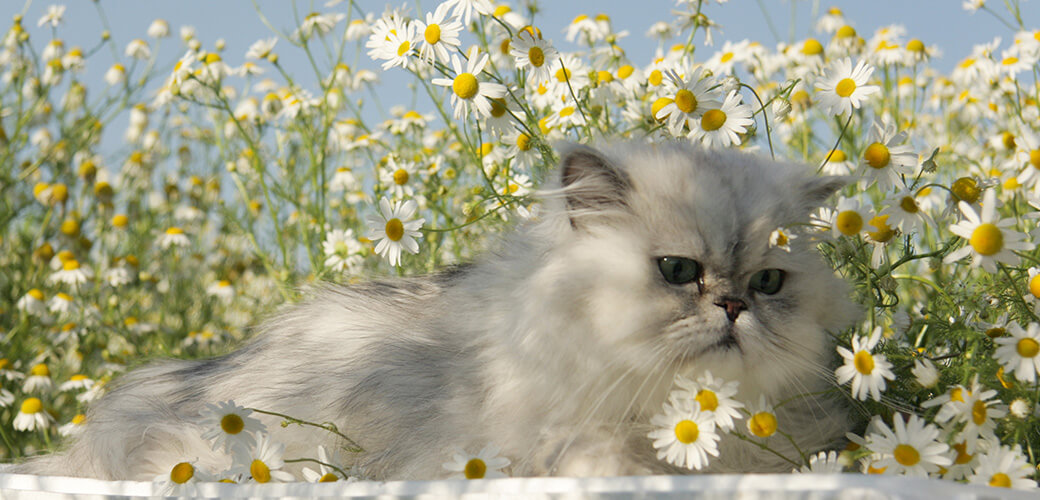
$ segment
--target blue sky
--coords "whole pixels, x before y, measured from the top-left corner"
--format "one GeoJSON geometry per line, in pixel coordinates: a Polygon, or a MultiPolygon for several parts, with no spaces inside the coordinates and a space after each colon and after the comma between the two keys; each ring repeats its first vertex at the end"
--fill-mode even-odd
{"type": "MultiPolygon", "coordinates": [[[[961,9],[961,0],[884,0],[862,1],[777,0],[731,0],[722,6],[710,1],[704,12],[723,29],[716,36],[716,49],[726,40],[737,41],[747,38],[771,47],[777,42],[801,39],[812,34],[816,14],[834,5],[842,9],[857,31],[865,38],[883,25],[902,24],[907,30],[908,38],[918,38],[941,49],[943,56],[932,64],[937,70],[948,71],[969,52],[973,46],[1002,36],[1006,48],[1014,33],[993,16],[983,11],[972,13],[961,9]]],[[[163,41],[160,51],[162,61],[171,62],[184,51],[176,35],[180,25],[193,25],[204,48],[211,50],[218,39],[226,40],[225,60],[232,65],[240,64],[249,45],[257,39],[273,36],[248,0],[99,0],[121,55],[126,43],[135,38],[145,39],[148,26],[156,17],[167,20],[175,36],[163,41]]],[[[620,42],[636,65],[650,62],[657,45],[644,34],[653,22],[670,19],[675,0],[603,1],[543,1],[537,24],[562,51],[574,49],[564,39],[563,30],[577,14],[609,14],[616,30],[627,30],[630,34],[620,42]]],[[[35,23],[51,4],[62,3],[67,6],[64,22],[55,32],[68,46],[80,45],[87,51],[96,44],[104,27],[93,0],[30,1],[19,8],[17,0],[2,0],[10,15],[24,11],[25,24],[39,51],[52,35],[50,27],[38,28],[35,23]]],[[[307,12],[328,10],[322,1],[258,0],[259,8],[275,27],[290,33],[307,12]]],[[[313,73],[299,51],[280,41],[277,50],[285,55],[281,60],[291,73],[314,90],[313,73]]],[[[88,62],[88,71],[82,78],[88,89],[105,87],[101,76],[114,61],[110,51],[104,50],[88,62]]],[[[1028,28],[1040,28],[1040,0],[1021,0],[1022,16],[1028,28]]],[[[387,92],[396,94],[409,78],[401,69],[394,69],[383,75],[387,92]]],[[[387,3],[381,0],[359,0],[360,7],[369,11],[381,12],[387,3]]],[[[1001,0],[988,0],[988,4],[1010,20],[1001,0]]],[[[358,61],[375,70],[379,67],[362,54],[358,61]]],[[[420,2],[424,11],[436,8],[438,1],[420,2]]],[[[386,99],[388,104],[406,104],[412,99],[403,97],[396,100],[386,99]]],[[[714,50],[709,47],[697,59],[706,60],[714,50]]],[[[346,12],[346,1],[330,10],[346,12]]],[[[408,2],[414,14],[418,2],[408,2]]]]}

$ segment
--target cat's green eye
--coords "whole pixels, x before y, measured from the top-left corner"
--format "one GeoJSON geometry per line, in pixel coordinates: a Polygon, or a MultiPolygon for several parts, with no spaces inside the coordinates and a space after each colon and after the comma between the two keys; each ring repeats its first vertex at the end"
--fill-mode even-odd
{"type": "Polygon", "coordinates": [[[670,257],[662,257],[658,259],[658,265],[663,277],[668,283],[677,284],[685,284],[691,282],[700,278],[701,272],[701,265],[695,260],[683,257],[670,257]]]}
{"type": "Polygon", "coordinates": [[[769,295],[777,293],[781,288],[783,284],[785,276],[785,271],[778,269],[766,269],[757,272],[750,278],[749,289],[769,295]]]}

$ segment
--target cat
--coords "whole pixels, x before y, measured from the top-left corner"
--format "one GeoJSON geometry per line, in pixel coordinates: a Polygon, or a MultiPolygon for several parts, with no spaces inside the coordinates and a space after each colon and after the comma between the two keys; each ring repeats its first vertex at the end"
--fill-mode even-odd
{"type": "MultiPolygon", "coordinates": [[[[676,374],[694,378],[708,369],[716,377],[740,382],[738,399],[754,402],[761,395],[788,402],[777,410],[780,426],[806,452],[837,445],[850,425],[842,402],[819,394],[834,386],[830,365],[835,351],[830,334],[854,322],[858,312],[846,285],[816,253],[810,236],[793,239],[789,250],[768,244],[775,228],[803,223],[846,179],[814,176],[806,167],[732,150],[704,149],[686,142],[648,143],[622,142],[611,146],[564,145],[555,181],[546,188],[538,217],[503,239],[497,250],[471,263],[438,274],[345,286],[328,283],[308,290],[309,298],[278,311],[241,349],[213,359],[160,361],[128,372],[88,410],[85,431],[62,451],[22,463],[20,472],[147,481],[190,458],[201,468],[224,469],[228,459],[210,448],[195,424],[204,405],[232,399],[239,405],[284,413],[315,422],[332,422],[365,451],[345,456],[355,472],[377,480],[442,478],[452,449],[476,450],[492,442],[510,462],[511,476],[584,476],[689,473],[657,459],[649,437],[651,416],[661,411],[676,374]]],[[[792,464],[727,434],[705,472],[788,472],[792,464]]],[[[317,445],[343,446],[331,433],[263,418],[275,440],[287,444],[286,457],[312,457],[317,445]]],[[[799,456],[785,438],[769,444],[787,456],[799,456]]]]}

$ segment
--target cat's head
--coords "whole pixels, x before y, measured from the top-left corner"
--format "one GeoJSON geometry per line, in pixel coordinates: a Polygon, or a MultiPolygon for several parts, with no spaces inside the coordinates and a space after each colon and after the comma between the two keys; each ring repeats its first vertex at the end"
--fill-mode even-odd
{"type": "Polygon", "coordinates": [[[812,176],[810,168],[731,150],[707,150],[682,142],[652,145],[629,143],[598,149],[572,145],[563,152],[560,168],[562,193],[557,200],[559,245],[550,258],[560,300],[572,303],[576,321],[589,325],[595,345],[614,350],[629,367],[670,366],[694,376],[706,369],[724,378],[742,380],[753,391],[773,392],[789,384],[801,385],[810,377],[825,378],[827,358],[834,354],[826,331],[841,329],[858,315],[844,284],[817,254],[807,226],[810,212],[845,183],[841,178],[812,176]],[[770,244],[770,234],[782,226],[802,235],[791,241],[789,250],[770,244]]]}

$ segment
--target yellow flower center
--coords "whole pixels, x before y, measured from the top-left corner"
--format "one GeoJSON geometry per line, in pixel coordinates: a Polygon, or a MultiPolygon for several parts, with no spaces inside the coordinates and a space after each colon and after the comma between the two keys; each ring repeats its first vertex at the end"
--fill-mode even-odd
{"type": "Polygon", "coordinates": [[[128,217],[123,214],[118,214],[113,216],[111,221],[112,225],[118,228],[123,228],[127,227],[128,223],[128,217]]]}
{"type": "MultiPolygon", "coordinates": [[[[81,381],[86,380],[89,378],[85,375],[81,374],[75,374],[70,377],[70,381],[81,381]]],[[[74,324],[71,325],[75,326],[74,324]]]]}
{"type": "Polygon", "coordinates": [[[659,121],[663,121],[667,119],[670,115],[670,113],[662,117],[657,117],[658,113],[661,109],[674,101],[673,99],[666,97],[659,97],[651,106],[651,112],[654,118],[659,121]]]}
{"type": "Polygon", "coordinates": [[[1005,328],[998,327],[994,327],[986,330],[985,334],[990,338],[997,338],[1003,336],[1006,332],[1005,328]]]}
{"type": "Polygon", "coordinates": [[[890,152],[887,146],[878,142],[874,142],[867,147],[864,156],[864,157],[870,167],[877,169],[884,168],[890,164],[890,152]]]}
{"type": "Polygon", "coordinates": [[[829,160],[831,162],[843,162],[847,160],[847,155],[843,151],[839,150],[832,150],[829,160]]]}
{"type": "Polygon", "coordinates": [[[213,53],[209,53],[205,56],[204,61],[205,64],[210,64],[214,63],[219,62],[222,60],[219,54],[213,53]]]}
{"type": "Polygon", "coordinates": [[[681,89],[676,93],[674,101],[678,109],[684,113],[691,113],[697,109],[698,102],[694,94],[690,91],[686,89],[681,89]]]}
{"type": "Polygon", "coordinates": [[[984,256],[988,256],[996,254],[1003,249],[1003,235],[1000,229],[995,225],[991,223],[981,223],[974,229],[970,238],[969,243],[976,252],[984,256]]]}
{"type": "Polygon", "coordinates": [[[228,434],[236,435],[244,429],[244,422],[240,415],[232,413],[222,416],[220,423],[222,430],[228,434]]]}
{"type": "Polygon", "coordinates": [[[271,476],[269,467],[262,461],[258,459],[254,459],[251,463],[250,468],[250,473],[254,480],[260,483],[266,483],[270,481],[271,476]]]}
{"type": "Polygon", "coordinates": [[[973,403],[972,409],[972,419],[975,424],[979,426],[983,425],[986,421],[987,417],[987,406],[982,400],[978,400],[973,403]]]}
{"type": "Polygon", "coordinates": [[[839,212],[836,218],[836,226],[841,233],[847,236],[855,236],[862,230],[863,224],[862,216],[858,212],[851,210],[839,212]]]}
{"type": "Polygon", "coordinates": [[[571,106],[568,106],[561,109],[558,114],[561,117],[565,117],[570,116],[574,113],[575,109],[575,108],[571,106]]]}
{"type": "MultiPolygon", "coordinates": [[[[951,401],[955,401],[964,402],[964,396],[966,391],[960,387],[956,387],[951,390],[950,395],[951,401]]],[[[968,392],[969,397],[971,392],[968,392]]]]}
{"type": "Polygon", "coordinates": [[[58,298],[65,301],[70,302],[73,300],[71,296],[63,292],[59,292],[56,296],[58,298]]]}
{"type": "Polygon", "coordinates": [[[1002,60],[1002,65],[1008,66],[1016,64],[1019,60],[1017,57],[1011,56],[1002,60]]]}
{"type": "Polygon", "coordinates": [[[1029,156],[1029,163],[1035,168],[1040,169],[1040,149],[1035,149],[1030,151],[1029,156]]]}
{"type": "Polygon", "coordinates": [[[564,83],[571,79],[571,73],[569,69],[563,68],[562,67],[556,71],[555,76],[559,82],[564,83]]]}
{"type": "Polygon", "coordinates": [[[491,116],[495,118],[499,118],[506,114],[507,110],[504,99],[497,98],[490,100],[491,108],[491,116]]]}
{"type": "Polygon", "coordinates": [[[86,418],[84,414],[77,414],[71,419],[71,423],[75,425],[81,425],[85,422],[86,418]]]}
{"type": "Polygon", "coordinates": [[[596,74],[598,82],[603,83],[611,83],[614,79],[613,75],[607,71],[598,71],[596,74]]]}
{"type": "Polygon", "coordinates": [[[617,74],[618,78],[622,79],[626,79],[634,73],[634,67],[628,64],[621,66],[618,70],[617,74]]]}
{"type": "Polygon", "coordinates": [[[749,430],[756,436],[764,438],[773,435],[777,429],[777,420],[775,414],[768,412],[760,412],[752,416],[749,422],[749,430]]]}
{"type": "Polygon", "coordinates": [[[695,398],[703,411],[715,411],[718,406],[718,401],[716,393],[707,389],[699,391],[695,398]]]}
{"type": "Polygon", "coordinates": [[[1040,273],[1039,273],[1030,279],[1028,287],[1031,294],[1036,298],[1040,298],[1040,273]]]}
{"type": "Polygon", "coordinates": [[[531,137],[523,133],[517,135],[516,144],[520,151],[527,151],[531,149],[531,137]]]}
{"type": "Polygon", "coordinates": [[[912,39],[907,43],[906,48],[908,51],[918,53],[925,53],[925,45],[921,40],[917,39],[912,39]]]}
{"type": "Polygon", "coordinates": [[[781,231],[776,231],[776,245],[781,247],[785,247],[788,243],[789,239],[785,233],[781,231]]]}
{"type": "Polygon", "coordinates": [[[1007,474],[1003,473],[995,473],[991,478],[989,482],[988,481],[989,486],[996,487],[1010,488],[1012,483],[1010,478],[1007,474]]]}
{"type": "Polygon", "coordinates": [[[970,203],[975,203],[979,198],[981,194],[981,190],[975,180],[969,177],[961,177],[954,181],[951,187],[952,194],[958,199],[970,203]]]}
{"type": "Polygon", "coordinates": [[[684,444],[690,444],[696,441],[699,436],[699,428],[697,424],[690,420],[682,420],[675,425],[674,432],[678,441],[684,444]]]}
{"type": "Polygon", "coordinates": [[[179,235],[184,234],[184,232],[181,228],[177,227],[172,227],[167,229],[165,232],[168,235],[179,235]]]}
{"type": "Polygon", "coordinates": [[[171,481],[178,484],[183,484],[190,480],[194,475],[195,469],[190,463],[182,462],[175,465],[172,469],[170,475],[171,481]]]}
{"type": "Polygon", "coordinates": [[[411,49],[410,41],[406,40],[400,44],[397,50],[397,54],[399,57],[405,55],[411,49]]]}
{"type": "Polygon", "coordinates": [[[856,36],[857,34],[856,30],[852,27],[848,25],[844,25],[836,31],[835,37],[840,38],[851,38],[856,36]]]}
{"type": "Polygon", "coordinates": [[[323,475],[318,479],[318,482],[335,482],[339,480],[338,476],[332,473],[327,473],[323,475]]]}
{"type": "Polygon", "coordinates": [[[404,169],[398,168],[392,175],[394,183],[398,185],[403,185],[407,183],[409,179],[409,173],[404,169]]]}
{"type": "Polygon", "coordinates": [[[1003,146],[1007,149],[1013,149],[1016,145],[1016,140],[1014,134],[1008,131],[1004,131],[1001,135],[1001,141],[1003,146]]]}
{"type": "Polygon", "coordinates": [[[32,297],[37,300],[41,301],[44,300],[44,294],[38,289],[35,289],[35,288],[28,291],[28,295],[32,297]]]}
{"type": "Polygon", "coordinates": [[[803,54],[812,56],[821,54],[824,49],[822,45],[819,41],[814,38],[810,38],[805,41],[801,50],[803,54]]]}
{"type": "Polygon", "coordinates": [[[845,98],[850,97],[857,87],[856,83],[853,79],[849,78],[844,78],[837,83],[835,90],[838,96],[845,98]]]}
{"type": "Polygon", "coordinates": [[[1036,357],[1039,352],[1040,354],[1040,343],[1031,338],[1024,338],[1019,340],[1016,346],[1016,350],[1019,355],[1024,358],[1031,358],[1036,357]]]}
{"type": "Polygon", "coordinates": [[[888,214],[873,217],[873,218],[867,223],[876,228],[876,231],[868,231],[867,234],[873,241],[880,243],[886,243],[894,237],[895,232],[887,223],[888,214]]]}
{"type": "Polygon", "coordinates": [[[875,367],[875,363],[871,354],[864,350],[859,350],[854,356],[854,366],[858,372],[864,375],[870,375],[873,371],[875,367]]]}
{"type": "Polygon", "coordinates": [[[42,403],[40,399],[34,397],[30,397],[25,400],[22,404],[20,409],[21,413],[26,414],[34,414],[39,413],[42,409],[42,403]]]}
{"type": "Polygon", "coordinates": [[[33,376],[38,376],[49,377],[50,375],[49,368],[44,364],[37,364],[31,369],[30,374],[33,376]]]}
{"type": "Polygon", "coordinates": [[[478,81],[474,75],[470,73],[461,73],[453,80],[453,92],[459,97],[463,99],[470,99],[477,95],[479,87],[478,81]]]}
{"type": "Polygon", "coordinates": [[[480,479],[485,477],[487,467],[484,461],[478,458],[473,458],[467,462],[464,468],[464,476],[468,479],[480,479]]]}
{"type": "Polygon", "coordinates": [[[957,452],[957,454],[953,462],[958,465],[968,464],[975,456],[966,452],[966,442],[953,444],[952,448],[957,452]]]}
{"type": "Polygon", "coordinates": [[[431,24],[426,27],[424,34],[424,39],[428,44],[433,45],[440,41],[441,33],[441,27],[437,24],[431,24]]]}
{"type": "Polygon", "coordinates": [[[894,457],[897,462],[904,466],[912,466],[917,464],[920,460],[919,452],[912,446],[905,444],[900,444],[895,447],[893,453],[894,457]]]}
{"type": "Polygon", "coordinates": [[[402,221],[397,218],[393,218],[386,222],[385,231],[388,238],[392,241],[397,241],[401,240],[404,234],[404,227],[402,221]]]}
{"type": "Polygon", "coordinates": [[[900,205],[901,209],[908,213],[917,213],[920,211],[918,206],[916,202],[913,197],[909,196],[905,196],[900,200],[900,205]]]}
{"type": "Polygon", "coordinates": [[[540,68],[544,64],[545,60],[545,56],[543,51],[540,47],[536,46],[532,46],[528,51],[528,57],[530,62],[533,67],[540,68]]]}
{"type": "Polygon", "coordinates": [[[661,84],[663,80],[663,73],[659,70],[655,69],[649,74],[648,79],[648,83],[653,86],[657,86],[661,84]]]}
{"type": "Polygon", "coordinates": [[[78,270],[80,266],[79,262],[73,259],[63,262],[63,270],[67,271],[71,271],[78,270]]]}
{"type": "Polygon", "coordinates": [[[713,109],[706,112],[701,119],[701,125],[702,129],[709,132],[717,130],[725,124],[727,116],[721,109],[713,109]]]}

